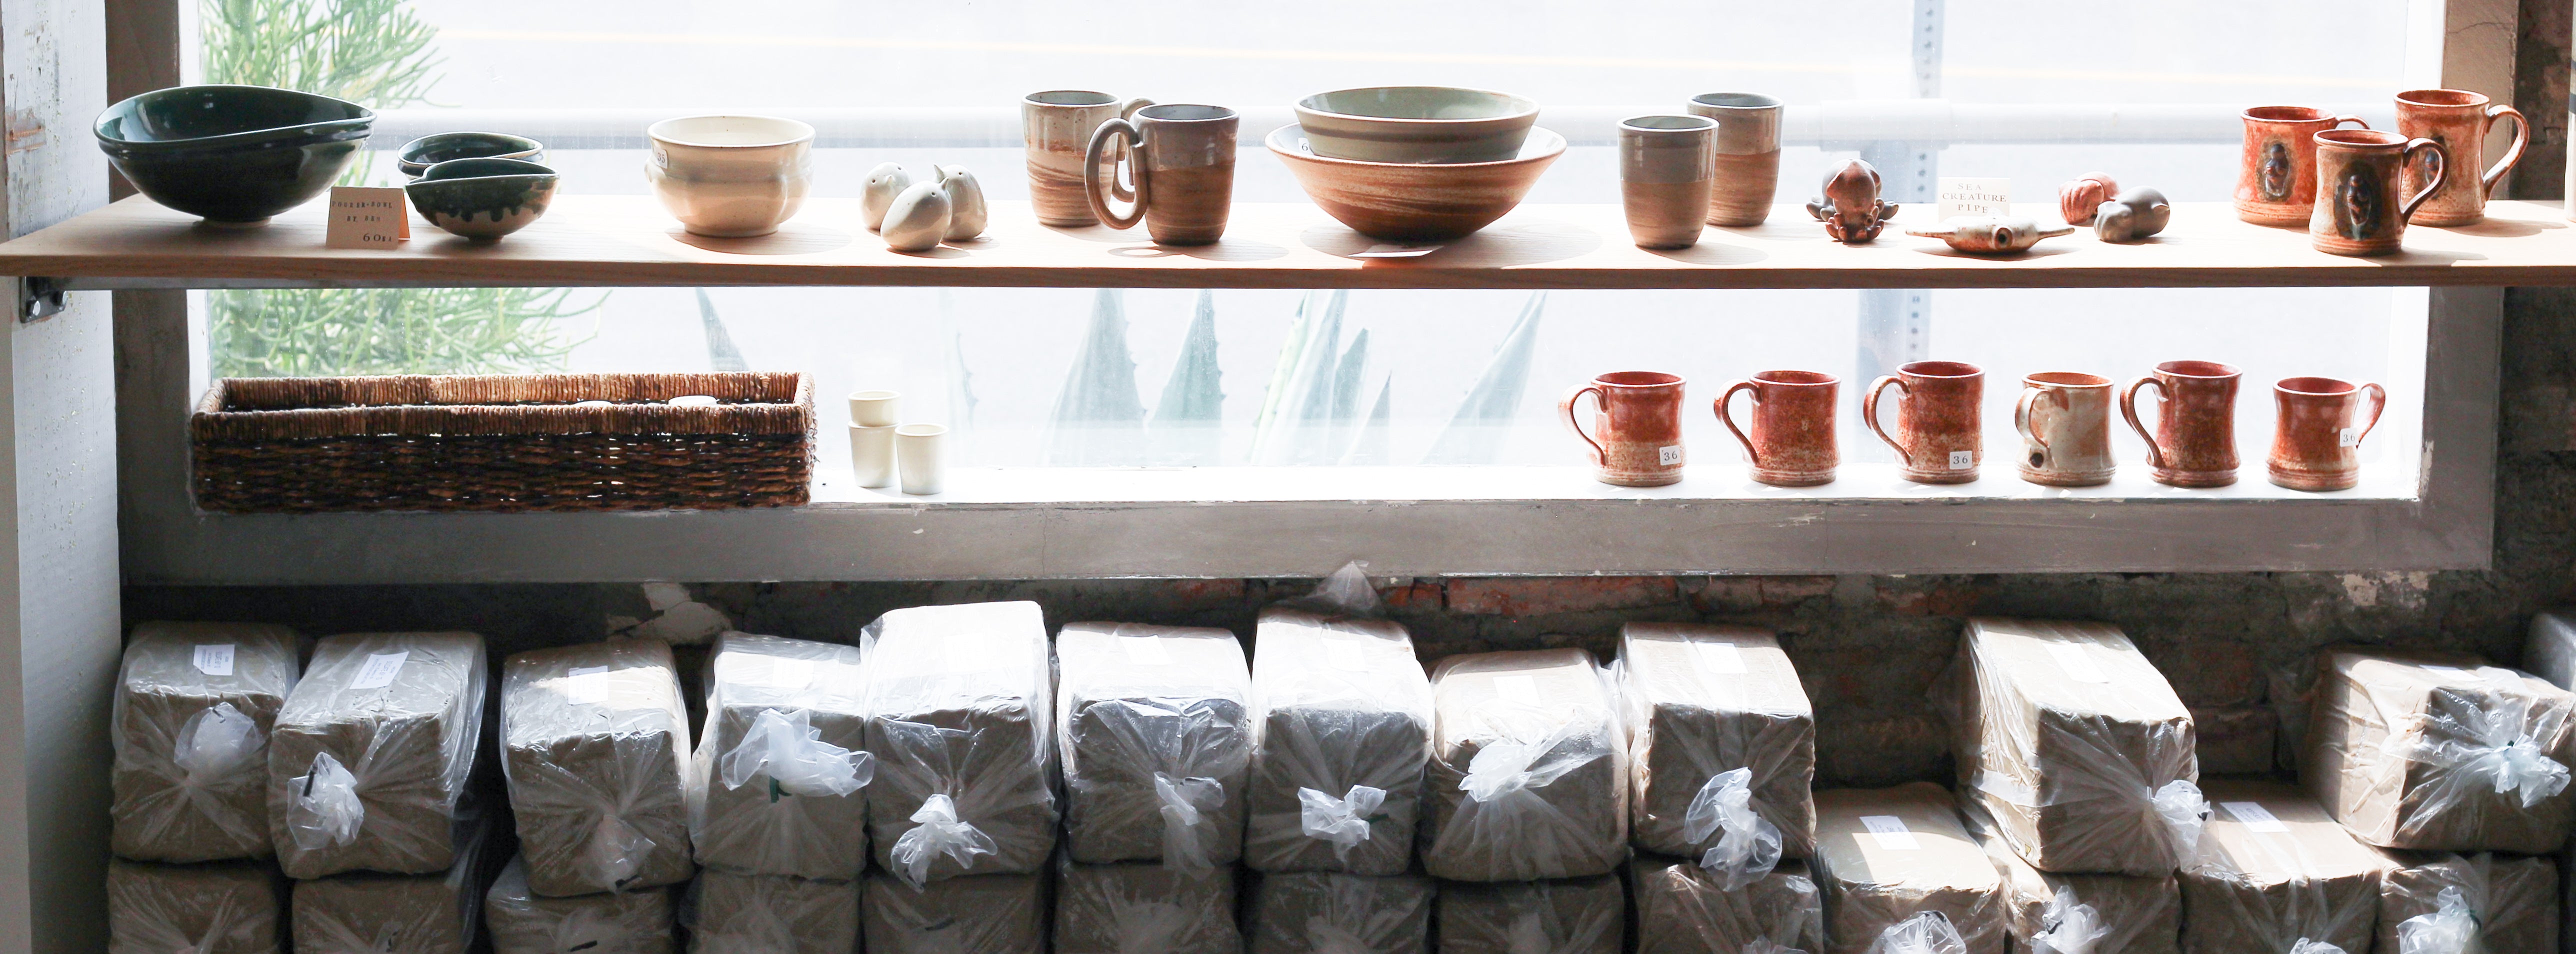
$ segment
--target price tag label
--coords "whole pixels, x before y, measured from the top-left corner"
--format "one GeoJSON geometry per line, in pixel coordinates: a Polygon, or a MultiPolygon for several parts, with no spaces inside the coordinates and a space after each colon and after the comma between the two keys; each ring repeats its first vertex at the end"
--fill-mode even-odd
{"type": "Polygon", "coordinates": [[[2010,202],[2010,178],[1967,178],[1939,177],[1937,181],[1938,193],[1936,216],[1942,220],[1962,216],[1998,216],[2008,214],[2010,202]]]}
{"type": "Polygon", "coordinates": [[[351,683],[352,689],[366,689],[383,688],[389,686],[407,659],[408,651],[398,651],[391,653],[370,654],[351,683]]]}
{"type": "Polygon", "coordinates": [[[1959,450],[1949,452],[1948,456],[1949,470],[1968,470],[1973,468],[1976,464],[1974,451],[1959,450]]]}
{"type": "Polygon", "coordinates": [[[1894,816],[1862,816],[1860,820],[1882,849],[1907,851],[1918,850],[1920,845],[1900,817],[1894,816]]]}
{"type": "Polygon", "coordinates": [[[2350,448],[2358,446],[2361,440],[2361,431],[2356,428],[2346,427],[2339,430],[2338,441],[2339,447],[2350,448]]]}
{"type": "Polygon", "coordinates": [[[235,644],[199,644],[194,647],[192,662],[194,667],[203,674],[215,676],[229,676],[234,674],[235,644]]]}
{"type": "Polygon", "coordinates": [[[394,187],[358,187],[338,186],[330,191],[326,243],[327,248],[392,250],[408,239],[410,214],[404,189],[394,187]]]}
{"type": "Polygon", "coordinates": [[[1660,466],[1681,466],[1684,461],[1682,445],[1661,446],[1658,450],[1660,466]]]}

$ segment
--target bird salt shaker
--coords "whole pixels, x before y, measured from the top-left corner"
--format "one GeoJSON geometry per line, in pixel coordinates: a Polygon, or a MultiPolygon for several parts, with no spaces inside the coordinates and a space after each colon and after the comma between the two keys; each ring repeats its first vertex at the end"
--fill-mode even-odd
{"type": "Polygon", "coordinates": [[[949,226],[944,237],[951,242],[971,240],[979,236],[987,229],[989,216],[986,202],[978,180],[962,165],[937,166],[941,185],[951,207],[949,226]]]}
{"type": "Polygon", "coordinates": [[[907,252],[922,252],[938,247],[951,227],[952,210],[950,200],[938,181],[922,181],[910,186],[894,199],[886,211],[880,233],[891,250],[907,252]]]}
{"type": "Polygon", "coordinates": [[[875,167],[866,178],[863,194],[863,206],[868,229],[881,230],[889,209],[895,199],[914,183],[909,173],[901,164],[887,162],[875,167]]]}

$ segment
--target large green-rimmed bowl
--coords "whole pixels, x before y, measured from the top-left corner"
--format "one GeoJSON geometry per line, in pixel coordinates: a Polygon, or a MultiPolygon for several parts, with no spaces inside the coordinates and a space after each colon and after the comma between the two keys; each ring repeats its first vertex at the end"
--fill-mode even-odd
{"type": "Polygon", "coordinates": [[[326,96],[258,86],[210,85],[169,88],[139,95],[110,106],[97,120],[93,134],[113,165],[146,196],[166,206],[223,225],[255,225],[321,195],[339,178],[370,134],[375,114],[363,106],[326,96]]]}
{"type": "Polygon", "coordinates": [[[544,214],[557,188],[560,176],[549,166],[522,160],[495,158],[465,158],[430,165],[419,178],[404,188],[412,206],[432,223],[449,232],[477,240],[494,240],[526,227],[544,214]]]}

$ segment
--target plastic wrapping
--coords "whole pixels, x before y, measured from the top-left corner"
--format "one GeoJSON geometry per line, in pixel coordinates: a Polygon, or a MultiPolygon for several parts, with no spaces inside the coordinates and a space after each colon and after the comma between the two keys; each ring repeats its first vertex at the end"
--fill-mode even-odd
{"type": "Polygon", "coordinates": [[[1630,863],[1629,879],[1635,914],[1634,931],[1637,954],[1779,954],[1784,951],[1821,952],[1825,947],[1822,909],[1818,890],[1803,861],[1784,861],[1769,873],[1732,890],[1692,860],[1643,855],[1630,863]]]}
{"type": "Polygon", "coordinates": [[[1969,620],[1960,647],[1964,685],[1956,745],[1961,793],[1991,812],[2004,839],[2035,868],[2056,873],[2171,874],[2195,842],[2206,807],[2197,786],[2196,737],[2189,712],[2160,673],[2116,627],[2099,623],[1978,618],[1969,620]]]}
{"type": "Polygon", "coordinates": [[[486,893],[484,911],[494,954],[671,954],[675,946],[671,892],[664,888],[558,898],[535,894],[528,886],[523,859],[513,857],[486,893]]]}
{"type": "Polygon", "coordinates": [[[504,817],[496,814],[465,818],[457,824],[455,864],[445,872],[422,875],[394,875],[360,871],[295,883],[292,898],[292,932],[295,954],[464,954],[475,947],[484,895],[504,861],[493,849],[507,823],[504,817]]]}
{"type": "Polygon", "coordinates": [[[856,882],[812,880],[785,876],[739,874],[711,869],[701,872],[690,886],[686,914],[692,954],[857,954],[859,947],[860,889],[856,882]]]}
{"type": "Polygon", "coordinates": [[[1263,872],[1338,871],[1375,875],[1399,875],[1409,867],[1421,804],[1433,720],[1432,689],[1403,627],[1389,622],[1272,606],[1261,615],[1254,647],[1252,706],[1256,736],[1246,795],[1245,863],[1263,872]]]}
{"type": "Polygon", "coordinates": [[[2559,873],[2550,859],[2540,857],[2385,851],[2391,865],[2383,872],[2377,919],[2377,950],[2385,954],[2496,954],[2558,951],[2560,940],[2559,873]]]}
{"type": "Polygon", "coordinates": [[[1619,879],[1614,874],[1581,878],[1501,884],[1481,883],[1453,883],[1440,885],[1434,905],[1438,954],[1622,954],[1627,902],[1619,879]]]}
{"type": "Polygon", "coordinates": [[[179,862],[268,857],[274,852],[267,811],[268,738],[278,712],[298,679],[296,634],[284,627],[255,624],[147,622],[135,625],[125,647],[111,715],[113,852],[128,859],[179,862]]]}
{"type": "Polygon", "coordinates": [[[859,877],[868,863],[865,785],[876,776],[875,758],[864,750],[865,721],[859,648],[729,631],[719,636],[706,670],[706,723],[695,751],[690,793],[691,830],[698,864],[745,873],[844,879],[859,877]]]}
{"type": "Polygon", "coordinates": [[[1991,818],[1973,803],[1962,806],[1962,816],[1973,836],[1978,838],[2002,877],[2006,894],[2007,926],[2017,952],[2029,954],[2177,954],[2182,912],[2178,883],[2172,875],[2056,874],[2041,872],[2016,855],[1995,830],[1991,818]]]}
{"type": "Polygon", "coordinates": [[[279,954],[282,950],[282,881],[274,870],[265,864],[231,863],[168,865],[109,860],[105,888],[109,954],[279,954]]]}
{"type": "Polygon", "coordinates": [[[1632,841],[1641,849],[1699,859],[1725,880],[1746,883],[1769,871],[1762,858],[1806,858],[1814,851],[1815,813],[1811,790],[1815,767],[1814,711],[1789,660],[1769,631],[1742,627],[1631,623],[1623,629],[1618,670],[1622,713],[1629,732],[1632,841]],[[1720,777],[1741,770],[1740,782],[1720,777]]]}
{"type": "MultiPolygon", "coordinates": [[[[871,954],[1043,954],[1046,911],[1046,880],[1044,874],[991,874],[945,878],[919,887],[877,870],[865,878],[865,949],[871,954]]],[[[1156,950],[1131,954],[1161,954],[1156,950]]]]}
{"type": "Polygon", "coordinates": [[[2004,886],[1989,857],[1960,823],[1955,803],[1947,790],[1917,781],[1885,790],[1837,789],[1817,792],[1818,842],[1812,869],[1823,903],[1829,949],[1836,954],[1865,954],[1882,934],[1922,912],[1941,913],[1965,941],[1967,954],[2005,954],[2007,933],[2004,886]]]}
{"type": "Polygon", "coordinates": [[[915,884],[961,874],[1037,873],[1056,844],[1050,656],[1042,612],[1033,601],[902,608],[885,614],[864,628],[866,748],[876,761],[876,778],[867,791],[867,810],[878,863],[915,884]]]}
{"type": "Polygon", "coordinates": [[[1065,835],[1072,860],[1088,863],[1159,859],[1169,866],[1202,870],[1233,863],[1241,854],[1245,779],[1251,754],[1250,677],[1239,642],[1227,630],[1102,623],[1072,623],[1058,631],[1057,745],[1067,784],[1065,835]]]}
{"type": "Polygon", "coordinates": [[[2185,912],[2182,950],[2188,954],[2361,954],[2371,949],[2384,857],[2354,840],[2314,802],[2296,788],[2276,783],[2211,781],[2206,790],[2214,807],[2196,851],[2178,875],[2185,912]]]}
{"type": "Polygon", "coordinates": [[[1433,756],[1423,781],[1433,812],[1422,861],[1429,875],[1458,881],[1507,881],[1588,876],[1613,871],[1627,856],[1626,742],[1603,674],[1585,650],[1562,649],[1472,654],[1444,658],[1434,670],[1435,726],[1433,756]]]}
{"type": "Polygon", "coordinates": [[[502,698],[503,762],[529,884],[539,895],[564,896],[676,884],[692,873],[685,794],[689,784],[688,723],[668,645],[655,639],[616,639],[511,655],[505,665],[502,698]]]}
{"type": "Polygon", "coordinates": [[[1053,951],[1057,954],[1242,954],[1242,939],[1235,920],[1235,880],[1232,865],[1207,870],[1177,869],[1154,863],[1091,865],[1069,863],[1059,864],[1053,909],[1053,951]]]}
{"type": "Polygon", "coordinates": [[[270,739],[267,789],[271,839],[285,873],[300,880],[359,870],[406,874],[445,872],[455,860],[454,828],[479,746],[489,676],[482,638],[473,632],[344,634],[319,640],[308,668],[279,712],[270,739]]]}
{"type": "Polygon", "coordinates": [[[2525,668],[2533,675],[2561,689],[2576,689],[2576,609],[2535,614],[2529,629],[2522,659],[2525,668]]]}
{"type": "Polygon", "coordinates": [[[2554,851],[2567,841],[2571,814],[2570,765],[2576,763],[2576,697],[2537,678],[2462,655],[2336,650],[2323,653],[2300,777],[2334,817],[2366,844],[2389,848],[2472,852],[2494,850],[2534,853],[2554,851]]]}
{"type": "Polygon", "coordinates": [[[1429,954],[1428,930],[1435,888],[1430,880],[1414,875],[1370,876],[1331,872],[1291,872],[1256,876],[1244,923],[1247,954],[1429,954]]]}
{"type": "Polygon", "coordinates": [[[1867,954],[1968,954],[1970,948],[1964,937],[1944,915],[1936,911],[1926,911],[1914,915],[1881,931],[1871,942],[1867,954]]]}

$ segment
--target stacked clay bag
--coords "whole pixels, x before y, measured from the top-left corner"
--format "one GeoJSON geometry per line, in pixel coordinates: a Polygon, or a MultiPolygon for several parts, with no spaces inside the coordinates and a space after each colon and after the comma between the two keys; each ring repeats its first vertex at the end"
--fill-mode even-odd
{"type": "Polygon", "coordinates": [[[692,872],[686,810],[689,724],[668,644],[651,639],[617,639],[514,654],[505,663],[502,696],[502,763],[517,824],[524,871],[533,892],[561,896],[650,888],[684,882],[692,872]]]}

